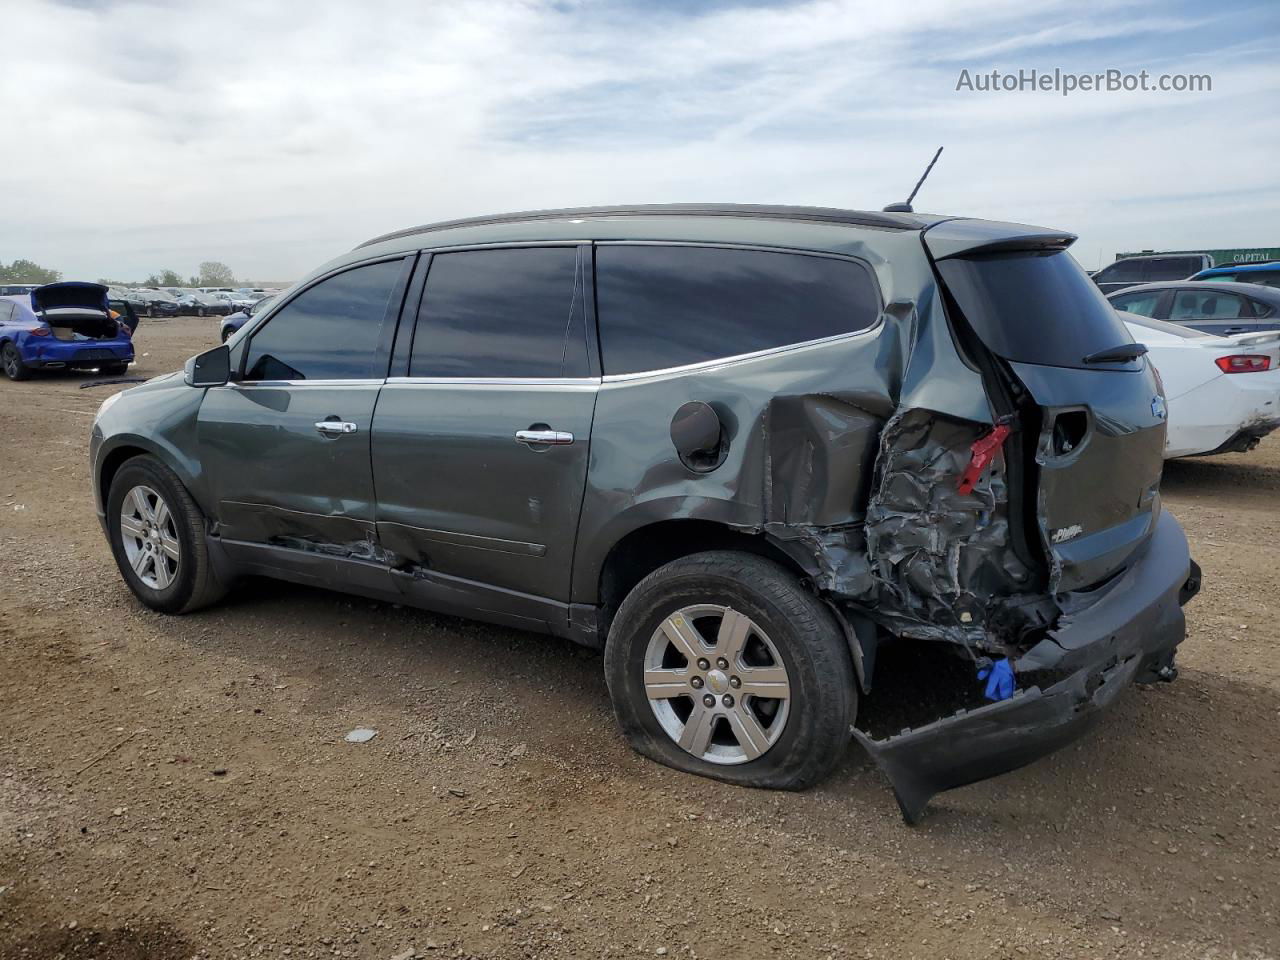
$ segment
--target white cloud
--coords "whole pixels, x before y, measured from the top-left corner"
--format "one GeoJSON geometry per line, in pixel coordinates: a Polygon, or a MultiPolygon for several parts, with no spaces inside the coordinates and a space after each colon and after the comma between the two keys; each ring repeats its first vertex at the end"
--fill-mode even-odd
{"type": "Polygon", "coordinates": [[[8,136],[0,175],[0,259],[26,256],[77,276],[136,277],[167,266],[187,274],[201,259],[222,259],[247,278],[289,279],[378,232],[430,220],[501,210],[590,203],[713,200],[788,202],[872,207],[903,198],[938,143],[948,147],[917,205],[926,210],[1046,223],[1082,233],[1078,256],[1088,267],[1126,247],[1275,244],[1280,200],[1272,172],[1280,134],[1259,106],[1272,100],[1280,80],[1261,41],[1218,40],[1230,11],[1156,14],[1120,0],[1083,12],[1067,0],[1034,7],[1012,0],[925,1],[911,6],[832,0],[773,6],[681,6],[643,2],[283,3],[56,3],[8,0],[4,20],[10,42],[0,63],[0,93],[8,136]],[[973,94],[954,91],[959,68],[1049,67],[1213,73],[1212,94],[973,94]]]}

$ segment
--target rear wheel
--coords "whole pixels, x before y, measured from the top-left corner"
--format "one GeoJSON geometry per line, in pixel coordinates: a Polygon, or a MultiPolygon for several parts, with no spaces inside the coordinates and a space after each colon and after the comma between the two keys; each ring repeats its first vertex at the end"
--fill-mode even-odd
{"type": "Polygon", "coordinates": [[[646,756],[677,769],[743,785],[800,790],[825,778],[844,756],[856,707],[854,676],[845,637],[830,611],[787,570],[766,558],[738,552],[708,552],[673,561],[646,577],[625,599],[613,621],[605,649],[606,676],[617,719],[633,748],[646,756]]]}
{"type": "Polygon", "coordinates": [[[113,477],[107,499],[107,519],[112,550],[121,574],[132,591],[147,606],[166,613],[186,613],[215,602],[226,590],[216,578],[209,559],[203,515],[175,473],[154,457],[140,456],[127,461],[113,477]]]}
{"type": "Polygon", "coordinates": [[[198,317],[203,318],[206,316],[206,311],[202,308],[197,308],[196,314],[198,317]]]}
{"type": "Polygon", "coordinates": [[[6,376],[13,381],[22,381],[30,378],[32,371],[23,361],[17,348],[12,342],[6,342],[0,352],[0,356],[6,376]]]}

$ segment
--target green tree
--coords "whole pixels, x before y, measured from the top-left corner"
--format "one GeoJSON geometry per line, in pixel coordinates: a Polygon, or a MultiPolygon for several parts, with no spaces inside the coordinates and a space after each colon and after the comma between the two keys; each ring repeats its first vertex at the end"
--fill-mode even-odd
{"type": "Polygon", "coordinates": [[[167,269],[161,272],[157,286],[164,287],[180,287],[184,285],[182,277],[175,271],[167,269]]]}
{"type": "Polygon", "coordinates": [[[156,287],[160,286],[160,277],[155,274],[151,274],[143,281],[143,285],[147,287],[156,287]]]}
{"type": "Polygon", "coordinates": [[[32,261],[24,259],[15,259],[12,263],[6,264],[0,261],[0,280],[19,283],[33,283],[42,284],[56,282],[62,278],[61,272],[40,266],[32,261]]]}
{"type": "Polygon", "coordinates": [[[223,263],[216,261],[206,261],[199,265],[199,286],[229,286],[235,284],[235,279],[230,267],[223,263]]]}

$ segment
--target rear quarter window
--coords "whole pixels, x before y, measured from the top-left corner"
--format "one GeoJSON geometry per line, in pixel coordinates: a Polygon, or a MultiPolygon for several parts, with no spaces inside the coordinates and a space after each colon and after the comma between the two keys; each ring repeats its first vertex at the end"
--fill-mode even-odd
{"type": "Polygon", "coordinates": [[[859,262],[840,258],[769,251],[687,246],[603,244],[596,249],[596,292],[604,374],[626,374],[665,369],[730,357],[856,332],[875,325],[881,309],[880,295],[870,268],[859,262]]]}
{"type": "MultiPolygon", "coordinates": [[[[1106,298],[1065,251],[1021,251],[948,258],[936,264],[945,286],[974,332],[993,353],[1010,361],[1087,369],[1100,369],[1084,363],[1083,358],[1095,352],[1132,342],[1131,336],[1106,298]]],[[[1131,365],[1111,364],[1106,369],[1124,369],[1131,365]]]]}

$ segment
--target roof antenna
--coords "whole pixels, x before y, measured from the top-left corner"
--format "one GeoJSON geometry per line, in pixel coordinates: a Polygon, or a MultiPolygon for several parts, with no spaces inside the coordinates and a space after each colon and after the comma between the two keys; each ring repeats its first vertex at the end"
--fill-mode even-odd
{"type": "Polygon", "coordinates": [[[912,202],[944,149],[941,145],[936,152],[905,202],[889,204],[883,208],[883,212],[894,212],[913,213],[912,202]]]}

